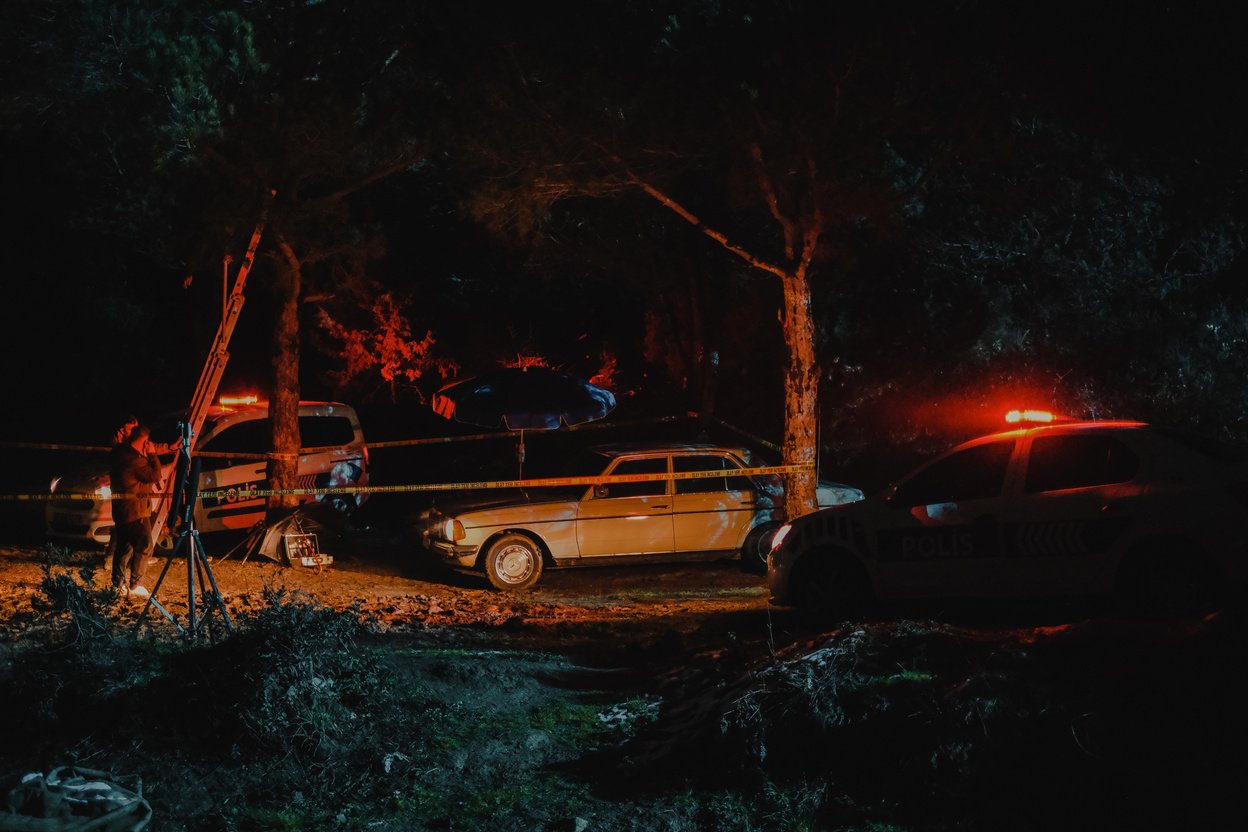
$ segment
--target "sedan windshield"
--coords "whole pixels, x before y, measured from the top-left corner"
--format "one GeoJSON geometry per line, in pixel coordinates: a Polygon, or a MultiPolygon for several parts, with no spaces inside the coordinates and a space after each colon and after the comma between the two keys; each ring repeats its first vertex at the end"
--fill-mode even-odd
{"type": "Polygon", "coordinates": [[[557,477],[569,477],[594,476],[602,473],[609,463],[609,457],[604,454],[588,450],[571,451],[539,449],[531,447],[526,456],[524,475],[526,479],[535,479],[557,477]]]}

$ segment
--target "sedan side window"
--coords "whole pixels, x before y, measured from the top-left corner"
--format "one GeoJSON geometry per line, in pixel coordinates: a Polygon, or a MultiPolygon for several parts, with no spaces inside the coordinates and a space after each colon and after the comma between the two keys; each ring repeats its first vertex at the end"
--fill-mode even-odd
{"type": "MultiPolygon", "coordinates": [[[[613,483],[598,487],[596,496],[612,498],[624,497],[659,496],[667,493],[667,480],[654,480],[637,482],[613,483]],[[604,487],[606,491],[605,496],[600,492],[604,487]]],[[[622,460],[609,475],[664,474],[668,472],[667,457],[622,460]]]]}
{"type": "Polygon", "coordinates": [[[933,464],[899,486],[892,501],[903,506],[930,505],[996,497],[1001,493],[1008,465],[1015,443],[1011,439],[976,446],[956,453],[933,464]]]}
{"type": "Polygon", "coordinates": [[[1119,440],[1109,436],[1083,435],[1062,435],[1058,436],[1043,436],[1033,441],[1029,458],[1025,489],[1026,493],[1033,493],[1114,484],[1133,480],[1139,468],[1139,457],[1119,440]]]}
{"type": "MultiPolygon", "coordinates": [[[[676,494],[709,493],[721,493],[727,491],[750,491],[751,484],[748,478],[743,476],[725,476],[710,476],[703,478],[675,480],[676,494]]],[[[673,457],[673,468],[676,473],[693,472],[713,472],[717,471],[732,472],[739,470],[739,466],[730,459],[715,455],[689,455],[673,457]]]]}

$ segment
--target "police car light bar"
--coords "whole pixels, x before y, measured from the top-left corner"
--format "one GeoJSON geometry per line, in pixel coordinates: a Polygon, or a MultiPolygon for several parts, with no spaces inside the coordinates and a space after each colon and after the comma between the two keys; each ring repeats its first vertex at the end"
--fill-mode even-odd
{"type": "Polygon", "coordinates": [[[223,406],[229,406],[255,404],[259,402],[258,396],[253,394],[242,396],[223,396],[219,397],[219,404],[223,406]]]}
{"type": "Polygon", "coordinates": [[[1025,423],[1052,423],[1056,418],[1052,412],[1039,410],[1016,410],[1009,411],[1005,415],[1005,421],[1010,424],[1025,423]]]}

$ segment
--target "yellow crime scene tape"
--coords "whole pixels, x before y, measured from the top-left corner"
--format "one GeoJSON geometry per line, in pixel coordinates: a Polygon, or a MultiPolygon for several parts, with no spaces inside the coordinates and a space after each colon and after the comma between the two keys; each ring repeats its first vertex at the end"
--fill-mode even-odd
{"type": "MultiPolygon", "coordinates": [[[[436,491],[481,490],[508,488],[533,488],[645,482],[650,481],[704,479],[728,477],[793,474],[814,471],[814,463],[799,463],[790,465],[766,466],[739,469],[645,474],[609,475],[420,484],[282,489],[253,489],[223,488],[203,491],[198,494],[198,499],[255,499],[272,496],[297,496],[412,493],[436,491]]],[[[99,494],[81,492],[65,492],[52,494],[22,494],[0,495],[0,501],[104,500],[99,494]]],[[[138,494],[113,494],[110,499],[131,499],[137,500],[174,496],[168,492],[138,494]]]]}
{"type": "MultiPolygon", "coordinates": [[[[265,461],[335,451],[350,453],[365,449],[369,450],[436,445],[469,441],[498,440],[515,440],[518,431],[495,432],[372,442],[346,446],[338,445],[308,447],[292,453],[267,453],[192,451],[192,457],[265,461]]],[[[674,422],[697,414],[687,416],[671,416],[616,422],[599,422],[570,426],[558,429],[557,433],[563,433],[674,422]]],[[[73,444],[0,441],[0,447],[20,449],[55,450],[101,453],[108,453],[113,449],[108,446],[77,445],[73,444]]],[[[527,431],[531,434],[547,433],[545,431],[527,431]]],[[[769,447],[776,447],[762,440],[769,447]]]]}

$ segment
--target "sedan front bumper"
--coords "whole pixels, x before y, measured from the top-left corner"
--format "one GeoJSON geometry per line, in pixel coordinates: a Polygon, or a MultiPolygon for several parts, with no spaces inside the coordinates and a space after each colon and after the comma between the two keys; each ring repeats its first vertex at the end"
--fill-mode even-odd
{"type": "Polygon", "coordinates": [[[457,545],[448,541],[432,538],[426,533],[423,540],[425,548],[447,563],[470,568],[475,565],[478,547],[473,545],[457,545]]]}

